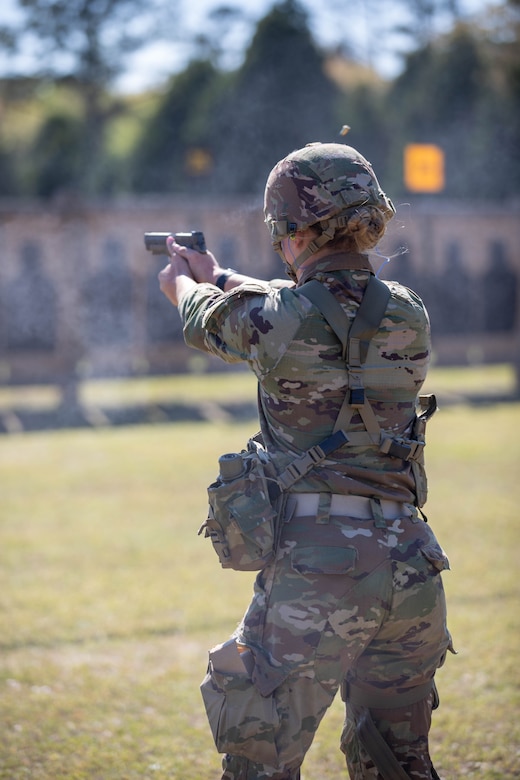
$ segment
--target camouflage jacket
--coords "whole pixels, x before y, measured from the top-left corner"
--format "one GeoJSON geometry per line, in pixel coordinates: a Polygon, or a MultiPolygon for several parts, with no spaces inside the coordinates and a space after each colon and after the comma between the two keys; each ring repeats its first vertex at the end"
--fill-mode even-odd
{"type": "MultiPolygon", "coordinates": [[[[259,380],[259,411],[261,428],[266,446],[280,471],[292,460],[331,433],[347,389],[347,375],[339,341],[317,308],[292,288],[274,288],[267,281],[242,285],[225,294],[211,284],[201,284],[182,298],[179,309],[184,325],[184,337],[188,345],[218,356],[227,362],[246,361],[259,380]]],[[[416,399],[425,378],[430,356],[430,332],[428,316],[421,300],[414,292],[395,282],[388,282],[391,296],[379,330],[371,342],[363,373],[366,392],[382,429],[396,435],[406,435],[414,418],[416,399]]],[[[379,452],[378,447],[345,445],[294,485],[293,491],[342,493],[412,502],[414,485],[409,463],[379,452]]],[[[313,278],[325,284],[340,302],[349,319],[353,320],[372,271],[367,258],[361,255],[334,254],[321,259],[305,272],[298,286],[313,278]]],[[[350,431],[366,430],[356,414],[351,421],[350,431]]]]}

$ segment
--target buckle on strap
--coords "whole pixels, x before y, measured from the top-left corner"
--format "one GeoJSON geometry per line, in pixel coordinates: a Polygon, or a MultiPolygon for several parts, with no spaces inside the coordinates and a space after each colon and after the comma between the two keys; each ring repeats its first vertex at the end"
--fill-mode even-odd
{"type": "Polygon", "coordinates": [[[365,400],[365,395],[364,388],[354,388],[350,390],[350,405],[354,408],[360,408],[364,406],[365,400]]]}
{"type": "Polygon", "coordinates": [[[437,410],[437,402],[435,394],[425,394],[419,396],[420,412],[419,419],[426,421],[430,419],[437,410]]]}
{"type": "Polygon", "coordinates": [[[379,448],[382,453],[408,461],[411,460],[420,460],[426,443],[415,440],[386,436],[383,435],[382,441],[379,448]]]}
{"type": "Polygon", "coordinates": [[[344,431],[340,429],[316,445],[308,449],[304,455],[292,461],[278,477],[277,480],[283,489],[287,489],[314,467],[325,459],[332,452],[337,449],[348,441],[348,437],[344,431]]]}

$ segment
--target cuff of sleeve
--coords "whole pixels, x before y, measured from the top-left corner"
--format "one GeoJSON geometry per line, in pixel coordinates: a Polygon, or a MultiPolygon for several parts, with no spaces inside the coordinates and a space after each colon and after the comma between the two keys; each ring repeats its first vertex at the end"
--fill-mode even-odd
{"type": "Polygon", "coordinates": [[[225,285],[227,280],[236,272],[234,269],[228,268],[221,272],[217,278],[215,284],[220,290],[224,291],[225,285]]]}

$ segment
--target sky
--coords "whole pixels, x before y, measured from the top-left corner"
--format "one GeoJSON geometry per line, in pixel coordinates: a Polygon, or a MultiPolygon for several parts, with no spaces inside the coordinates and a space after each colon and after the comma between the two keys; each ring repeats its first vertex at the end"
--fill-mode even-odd
{"type": "MultiPolygon", "coordinates": [[[[371,65],[384,77],[393,78],[399,71],[401,59],[379,45],[382,38],[378,33],[383,22],[395,21],[395,5],[389,0],[381,6],[387,10],[376,19],[369,16],[366,0],[344,0],[345,13],[337,13],[338,3],[331,9],[331,3],[312,0],[299,0],[308,11],[311,29],[317,43],[324,47],[333,47],[347,40],[353,46],[356,59],[371,65]]],[[[221,65],[228,68],[237,67],[250,40],[256,24],[274,4],[274,0],[177,0],[177,17],[184,20],[188,30],[187,41],[198,31],[215,31],[215,22],[211,20],[210,12],[216,8],[226,5],[238,8],[245,13],[245,21],[241,24],[233,25],[219,32],[223,50],[221,65]]],[[[193,56],[195,52],[193,44],[177,39],[171,40],[154,40],[150,45],[127,57],[127,68],[115,85],[117,90],[123,93],[136,93],[165,83],[172,74],[180,71],[193,56]]],[[[7,57],[0,52],[0,77],[10,74],[25,74],[34,71],[35,57],[29,50],[19,55],[7,57]]],[[[501,0],[459,0],[463,13],[478,14],[488,6],[499,4],[501,0]]],[[[0,23],[11,19],[16,9],[16,0],[1,0],[0,23]]]]}
{"type": "MultiPolygon", "coordinates": [[[[310,15],[312,33],[320,46],[332,47],[346,40],[355,42],[356,56],[362,61],[375,67],[383,76],[391,78],[396,75],[402,62],[400,58],[383,51],[377,45],[378,21],[369,17],[364,0],[344,0],[344,6],[348,13],[338,15],[338,2],[332,10],[327,0],[299,0],[310,15]]],[[[205,30],[211,10],[223,5],[240,7],[252,22],[240,28],[232,35],[228,34],[224,39],[226,55],[222,62],[222,66],[232,68],[238,66],[254,31],[255,23],[263,17],[274,4],[274,0],[181,0],[180,7],[192,30],[205,30]]],[[[144,87],[165,81],[171,73],[180,70],[194,50],[179,43],[174,46],[166,42],[159,42],[149,49],[144,49],[134,55],[131,69],[118,81],[122,92],[139,92],[144,87]]],[[[478,14],[488,6],[500,4],[500,0],[459,0],[463,13],[478,14]]],[[[393,2],[387,0],[382,7],[387,9],[387,20],[395,16],[393,2]]]]}

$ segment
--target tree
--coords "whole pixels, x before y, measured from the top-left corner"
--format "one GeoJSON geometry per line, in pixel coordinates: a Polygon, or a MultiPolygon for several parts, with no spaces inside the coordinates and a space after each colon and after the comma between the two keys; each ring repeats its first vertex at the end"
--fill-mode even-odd
{"type": "Polygon", "coordinates": [[[520,0],[509,0],[501,5],[491,8],[481,21],[480,37],[486,53],[488,69],[488,88],[482,108],[482,129],[480,141],[479,158],[485,162],[481,167],[482,181],[481,186],[495,197],[506,199],[517,198],[520,191],[520,159],[518,153],[520,146],[520,0]]]}
{"type": "Polygon", "coordinates": [[[339,95],[334,84],[324,73],[323,58],[310,33],[305,12],[295,0],[286,0],[277,5],[259,22],[244,61],[219,108],[215,124],[216,138],[220,140],[216,154],[217,165],[216,178],[219,188],[233,192],[260,192],[263,188],[268,172],[277,161],[293,149],[312,141],[329,140],[338,132],[335,103],[339,95]]]}
{"type": "Polygon", "coordinates": [[[200,29],[193,35],[196,51],[195,59],[202,60],[208,60],[221,69],[225,68],[228,52],[235,53],[233,42],[233,37],[241,25],[249,26],[250,22],[242,9],[226,5],[216,7],[207,14],[204,27],[200,29]]]}
{"type": "Polygon", "coordinates": [[[155,114],[145,127],[140,141],[135,151],[133,166],[133,186],[137,192],[185,192],[198,189],[200,181],[205,187],[213,166],[214,116],[223,82],[223,78],[208,61],[194,61],[180,74],[173,78],[155,114]]]}
{"type": "Polygon", "coordinates": [[[55,114],[48,117],[41,129],[36,139],[32,150],[31,157],[29,188],[32,193],[43,198],[48,198],[60,192],[74,190],[81,174],[80,167],[81,161],[80,156],[82,129],[78,121],[62,114],[55,114]]]}
{"type": "Polygon", "coordinates": [[[140,191],[173,192],[193,192],[203,188],[205,192],[254,193],[262,190],[269,170],[276,161],[292,149],[314,140],[329,140],[339,129],[335,103],[339,95],[335,85],[324,73],[323,59],[309,32],[306,15],[294,0],[285,0],[270,11],[259,23],[243,64],[236,72],[225,73],[215,68],[208,60],[191,62],[184,72],[173,78],[156,115],[145,128],[135,156],[135,187],[140,191]]]}
{"type": "Polygon", "coordinates": [[[399,22],[394,29],[412,39],[413,45],[418,48],[422,48],[433,40],[438,33],[437,23],[442,19],[449,19],[452,24],[461,18],[461,13],[458,0],[394,0],[397,6],[402,8],[405,17],[398,11],[396,16],[405,20],[399,22]]]}
{"type": "Polygon", "coordinates": [[[21,21],[4,32],[16,40],[17,46],[21,49],[29,41],[39,54],[41,64],[38,74],[40,78],[54,79],[64,75],[72,76],[83,101],[83,131],[80,143],[82,155],[81,175],[77,183],[80,190],[87,194],[97,192],[102,165],[102,152],[104,127],[115,105],[108,91],[115,78],[125,68],[125,56],[146,43],[150,34],[158,34],[166,5],[171,15],[172,3],[165,0],[150,0],[144,5],[138,0],[35,0],[17,0],[22,13],[21,21]]]}
{"type": "MultiPolygon", "coordinates": [[[[520,103],[514,77],[514,67],[506,67],[500,56],[503,44],[497,45],[483,29],[460,23],[449,35],[441,37],[409,56],[403,73],[394,83],[388,94],[387,115],[391,127],[394,146],[391,157],[400,163],[404,144],[412,142],[436,143],[444,150],[446,178],[445,196],[461,198],[506,198],[517,194],[520,178],[520,164],[517,151],[519,141],[520,103]]],[[[393,191],[402,192],[402,174],[394,170],[393,191]]]]}
{"type": "Polygon", "coordinates": [[[365,82],[355,84],[347,90],[341,103],[342,110],[341,117],[342,123],[348,124],[351,128],[345,141],[359,150],[372,163],[382,182],[386,182],[386,171],[388,166],[390,141],[388,124],[385,107],[385,99],[386,85],[375,82],[365,82]]]}

